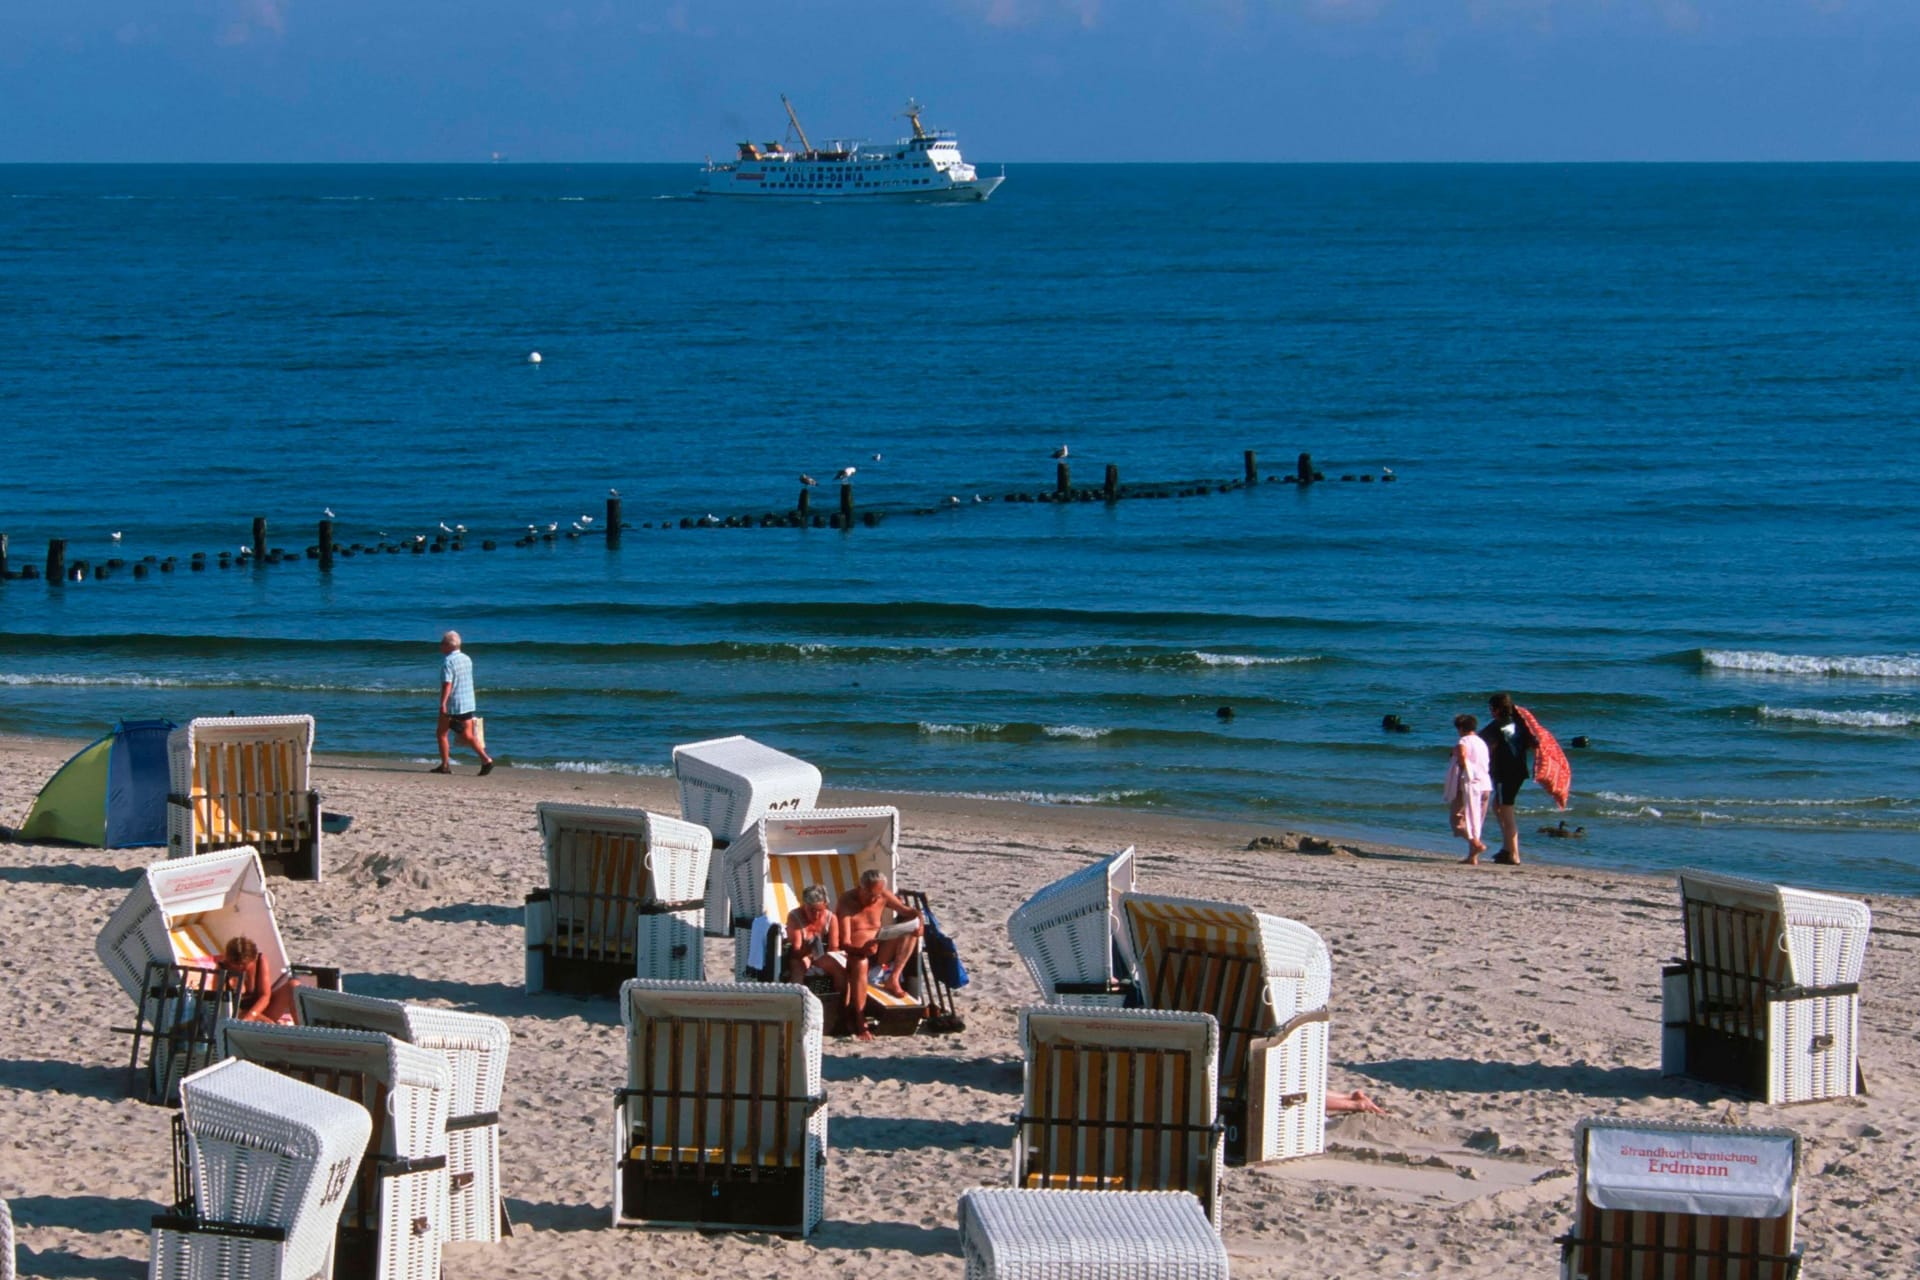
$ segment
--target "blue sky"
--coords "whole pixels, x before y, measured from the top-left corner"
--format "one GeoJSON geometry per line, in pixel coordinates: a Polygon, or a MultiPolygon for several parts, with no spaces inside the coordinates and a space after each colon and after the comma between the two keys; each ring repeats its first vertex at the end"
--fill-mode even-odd
{"type": "Polygon", "coordinates": [[[891,137],[910,93],[981,162],[1165,160],[1920,160],[1920,0],[800,0],[9,0],[0,7],[0,161],[471,161],[498,151],[517,161],[696,161],[744,136],[776,137],[785,130],[778,95],[789,93],[814,136],[891,137]]]}

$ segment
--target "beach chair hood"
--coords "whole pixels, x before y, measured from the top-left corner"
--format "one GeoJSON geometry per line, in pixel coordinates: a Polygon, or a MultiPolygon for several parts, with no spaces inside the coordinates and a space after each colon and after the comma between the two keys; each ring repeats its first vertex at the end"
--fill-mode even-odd
{"type": "Polygon", "coordinates": [[[1109,1001],[1120,998],[1109,990],[1117,980],[1130,979],[1135,956],[1119,899],[1134,888],[1134,850],[1131,846],[1043,887],[1010,915],[1007,925],[1009,936],[1045,1000],[1072,1002],[1091,998],[1109,1001]],[[1062,991],[1062,986],[1091,989],[1086,991],[1062,991]]]}
{"type": "MultiPolygon", "coordinates": [[[[787,902],[791,886],[802,881],[827,885],[832,900],[856,885],[867,870],[881,870],[897,890],[897,857],[900,816],[897,808],[889,807],[825,809],[766,815],[725,851],[735,927],[746,927],[754,916],[764,915],[780,926],[797,901],[787,902]],[[774,863],[780,859],[810,860],[804,876],[782,876],[774,863]]],[[[709,932],[714,928],[709,914],[709,932]]]]}
{"type": "Polygon", "coordinates": [[[141,1000],[149,962],[177,963],[174,932],[191,920],[216,948],[234,937],[244,935],[252,939],[266,959],[270,977],[276,980],[289,967],[259,857],[251,847],[243,847],[151,864],[97,937],[95,952],[136,1004],[141,1000]]]}

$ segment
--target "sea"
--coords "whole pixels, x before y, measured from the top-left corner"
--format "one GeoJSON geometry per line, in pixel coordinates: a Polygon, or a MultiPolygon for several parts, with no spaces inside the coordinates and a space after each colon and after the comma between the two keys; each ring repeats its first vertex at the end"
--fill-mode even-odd
{"type": "MultiPolygon", "coordinates": [[[[1440,794],[1454,717],[1509,689],[1569,746],[1574,794],[1564,813],[1532,785],[1519,806],[1528,857],[1613,869],[1703,867],[1855,892],[1920,892],[1920,466],[1920,165],[1013,166],[987,204],[731,203],[690,198],[697,166],[0,167],[0,520],[15,575],[61,537],[86,580],[0,582],[0,731],[92,737],[118,719],[311,712],[319,751],[430,763],[444,629],[467,638],[491,747],[520,770],[666,775],[675,743],[743,733],[818,763],[830,785],[1220,817],[1454,850],[1440,794]],[[836,472],[851,467],[852,528],[785,525],[809,473],[814,514],[838,511],[836,472]],[[284,559],[228,567],[261,516],[284,559]],[[306,555],[329,508],[342,553],[328,574],[306,555]],[[604,534],[612,489],[627,525],[616,550],[604,534]],[[1304,451],[1325,482],[1288,484],[1304,451]],[[1072,500],[1051,499],[1064,445],[1072,500]]],[[[0,821],[19,822],[32,796],[6,795],[0,821]]]]}

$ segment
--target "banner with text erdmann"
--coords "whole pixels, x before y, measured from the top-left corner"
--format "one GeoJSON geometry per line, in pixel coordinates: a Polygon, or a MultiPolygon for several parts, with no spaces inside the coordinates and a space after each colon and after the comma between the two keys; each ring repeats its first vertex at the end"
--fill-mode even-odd
{"type": "Polygon", "coordinates": [[[1790,1133],[1764,1134],[1733,1132],[1650,1130],[1596,1125],[1588,1129],[1587,1196],[1600,1209],[1773,1218],[1785,1213],[1793,1204],[1796,1138],[1790,1133]]]}

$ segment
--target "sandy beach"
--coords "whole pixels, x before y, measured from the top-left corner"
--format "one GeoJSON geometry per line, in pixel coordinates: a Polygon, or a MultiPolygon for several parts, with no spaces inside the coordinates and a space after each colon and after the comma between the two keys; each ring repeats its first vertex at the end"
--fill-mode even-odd
{"type": "MultiPolygon", "coordinates": [[[[429,776],[421,765],[323,761],[315,770],[328,809],[354,815],[351,831],[327,839],[324,883],[274,882],[279,923],[294,960],[342,965],[348,990],[482,1011],[508,1020],[514,1039],[503,1114],[504,1180],[517,1233],[502,1245],[449,1247],[447,1277],[627,1275],[639,1264],[681,1276],[961,1274],[954,1206],[966,1187],[1005,1184],[1021,1071],[1014,1013],[1035,994],[1004,933],[1005,916],[1036,887],[1125,844],[1138,846],[1142,887],[1239,902],[1312,924],[1333,948],[1332,1087],[1375,1093],[1392,1114],[1335,1119],[1325,1158],[1227,1171],[1222,1231],[1239,1276],[1552,1275],[1570,1218],[1572,1125],[1590,1114],[1789,1125],[1807,1140],[1799,1202],[1808,1276],[1910,1277],[1920,1268],[1913,1172],[1920,1160],[1920,903],[1876,896],[1860,1021],[1869,1098],[1772,1109],[1658,1073],[1659,965],[1683,946],[1673,881],[1546,866],[1466,868],[1433,854],[1307,838],[1278,827],[927,797],[830,792],[822,804],[894,802],[904,811],[900,884],[928,892],[971,969],[962,1034],[827,1045],[831,1156],[825,1223],[811,1240],[609,1228],[611,1102],[625,1059],[614,1003],[523,992],[521,902],[545,880],[533,805],[556,798],[679,812],[671,780],[506,770],[487,778],[429,776]]],[[[170,1195],[168,1110],[131,1099],[126,1069],[128,1000],[93,955],[94,934],[156,850],[108,851],[0,843],[0,928],[9,939],[0,1018],[0,1195],[13,1205],[23,1276],[134,1277],[147,1272],[147,1221],[170,1195]]],[[[0,824],[20,824],[39,787],[78,744],[0,737],[0,824]]],[[[730,973],[730,944],[709,941],[708,973],[730,973]]]]}

